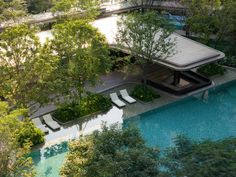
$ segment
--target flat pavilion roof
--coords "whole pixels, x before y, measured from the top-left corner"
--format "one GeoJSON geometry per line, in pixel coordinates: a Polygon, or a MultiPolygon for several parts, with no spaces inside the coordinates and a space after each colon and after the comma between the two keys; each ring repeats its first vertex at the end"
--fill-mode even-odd
{"type": "MultiPolygon", "coordinates": [[[[174,54],[163,60],[156,60],[156,62],[162,65],[172,69],[180,71],[189,70],[193,68],[195,68],[201,65],[215,61],[224,58],[224,53],[192,40],[179,35],[175,33],[173,33],[170,37],[170,38],[175,40],[175,45],[173,49],[174,50],[174,54]]],[[[99,19],[94,22],[93,21],[93,26],[98,28],[101,33],[104,34],[110,46],[116,46],[117,22],[119,20],[119,16],[112,16],[105,18],[99,19]]],[[[44,32],[37,33],[40,38],[41,42],[44,42],[47,37],[52,38],[51,31],[44,31],[44,32]]],[[[158,37],[158,35],[155,36],[158,37]]]]}

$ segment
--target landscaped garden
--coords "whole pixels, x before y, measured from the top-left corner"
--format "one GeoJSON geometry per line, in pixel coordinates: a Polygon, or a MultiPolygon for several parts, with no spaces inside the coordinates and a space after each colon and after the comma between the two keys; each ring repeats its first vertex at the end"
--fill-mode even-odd
{"type": "Polygon", "coordinates": [[[138,99],[143,102],[149,102],[160,97],[160,95],[159,95],[154,91],[151,89],[146,85],[139,85],[135,86],[131,93],[131,97],[132,96],[138,99]]]}
{"type": "Polygon", "coordinates": [[[204,75],[209,77],[212,76],[219,75],[223,75],[225,73],[226,69],[222,66],[218,64],[208,64],[206,65],[201,67],[197,69],[198,72],[204,75]]]}
{"type": "Polygon", "coordinates": [[[85,121],[83,120],[86,116],[90,116],[96,114],[103,113],[107,111],[111,108],[112,105],[110,99],[102,95],[89,93],[88,92],[87,96],[82,98],[82,99],[77,102],[75,101],[71,103],[62,105],[52,114],[55,119],[62,123],[66,123],[72,121],[72,120],[76,120],[85,121]]]}
{"type": "MultiPolygon", "coordinates": [[[[124,14],[118,23],[116,40],[119,50],[129,50],[129,55],[110,49],[107,39],[99,30],[91,25],[94,20],[99,17],[101,10],[100,1],[94,0],[60,0],[56,1],[46,0],[1,0],[0,5],[0,26],[5,28],[0,30],[0,177],[10,177],[14,176],[31,177],[36,176],[35,167],[29,155],[33,147],[45,143],[44,133],[34,125],[29,118],[39,108],[52,104],[56,105],[58,109],[52,114],[55,119],[62,124],[77,120],[85,121],[89,116],[107,112],[112,106],[110,99],[100,94],[87,93],[86,86],[96,86],[101,75],[105,75],[112,71],[118,71],[127,66],[138,65],[144,73],[140,83],[131,92],[131,96],[143,102],[150,102],[160,97],[156,92],[146,85],[147,63],[154,63],[154,55],[157,59],[165,59],[174,54],[175,43],[168,38],[174,31],[173,26],[163,17],[159,11],[153,11],[152,6],[153,1],[144,0],[140,1],[127,0],[132,4],[140,6],[140,10],[124,14]],[[21,23],[21,18],[49,10],[53,15],[57,15],[58,19],[49,25],[40,24],[41,29],[52,29],[52,38],[42,42],[36,34],[39,30],[35,25],[28,23],[21,23]],[[8,22],[18,22],[8,26],[8,22]],[[156,39],[157,33],[161,35],[156,39]],[[144,84],[140,85],[143,78],[144,84]]],[[[60,176],[109,177],[184,177],[233,177],[236,173],[235,163],[236,155],[236,139],[232,137],[214,141],[210,140],[194,141],[182,136],[177,136],[172,147],[165,151],[156,147],[151,147],[146,143],[138,129],[131,127],[122,128],[117,125],[109,127],[104,125],[101,131],[96,131],[89,135],[73,141],[69,142],[69,150],[64,164],[60,171],[60,176]]],[[[236,67],[235,39],[236,33],[236,2],[232,0],[200,1],[181,0],[186,9],[186,28],[188,37],[194,36],[194,39],[222,51],[226,54],[226,60],[204,66],[197,70],[202,74],[207,76],[224,75],[225,69],[221,65],[236,67]]],[[[186,125],[182,123],[183,119],[177,122],[173,121],[169,122],[161,117],[160,109],[154,119],[142,119],[140,114],[138,119],[145,121],[140,125],[148,130],[147,136],[151,137],[153,141],[167,141],[166,137],[176,135],[178,128],[185,126],[190,129],[193,124],[202,132],[207,127],[206,120],[202,120],[205,124],[194,124],[194,111],[189,111],[190,115],[186,121],[186,125]],[[157,134],[148,134],[154,129],[165,135],[158,140],[157,134]],[[170,129],[180,122],[181,126],[170,129]]],[[[224,127],[224,123],[218,123],[215,119],[221,120],[230,115],[230,125],[234,125],[234,112],[229,112],[235,109],[234,89],[227,87],[220,98],[226,101],[209,113],[209,125],[215,124],[220,126],[216,128],[223,134],[235,130],[233,126],[224,127]]],[[[183,113],[178,110],[174,112],[167,111],[161,114],[167,114],[169,119],[174,118],[183,113]]],[[[197,110],[201,117],[205,115],[202,111],[207,111],[205,101],[202,109],[197,110]]],[[[43,176],[47,176],[52,169],[48,168],[43,176]]],[[[198,109],[203,105],[196,104],[198,109]]],[[[213,101],[210,106],[214,107],[213,101]]],[[[195,103],[200,100],[194,100],[195,103]]]]}

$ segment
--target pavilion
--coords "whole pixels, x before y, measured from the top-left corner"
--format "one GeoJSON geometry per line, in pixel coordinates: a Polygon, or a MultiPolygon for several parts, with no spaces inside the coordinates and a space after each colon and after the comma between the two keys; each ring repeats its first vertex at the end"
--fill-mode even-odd
{"type": "MultiPolygon", "coordinates": [[[[216,61],[224,58],[224,53],[192,40],[174,33],[169,37],[174,39],[175,43],[174,49],[175,53],[163,60],[159,59],[154,59],[154,63],[158,66],[158,70],[163,73],[169,77],[158,77],[158,71],[154,74],[149,76],[147,79],[147,83],[152,86],[177,96],[180,96],[188,94],[200,89],[201,90],[208,88],[214,84],[208,79],[192,71],[192,69],[196,68],[202,65],[216,61]]],[[[116,39],[117,31],[117,21],[119,20],[119,16],[113,16],[99,19],[93,22],[93,26],[98,28],[101,33],[105,35],[108,43],[113,49],[117,47],[116,39]]],[[[42,42],[45,40],[45,37],[52,37],[50,31],[46,31],[48,32],[43,32],[39,35],[42,42]]],[[[122,52],[128,53],[126,49],[122,52]]],[[[158,37],[158,35],[155,36],[158,37]]]]}

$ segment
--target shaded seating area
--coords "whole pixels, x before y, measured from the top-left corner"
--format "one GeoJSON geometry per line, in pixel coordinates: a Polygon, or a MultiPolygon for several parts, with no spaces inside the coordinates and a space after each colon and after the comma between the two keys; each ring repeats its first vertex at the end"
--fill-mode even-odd
{"type": "MultiPolygon", "coordinates": [[[[170,41],[174,41],[175,44],[173,48],[173,55],[168,56],[165,58],[159,58],[159,56],[153,56],[152,60],[152,64],[158,66],[155,73],[148,76],[147,80],[147,84],[176,96],[180,96],[187,95],[194,93],[198,90],[208,89],[213,84],[210,80],[198,74],[193,72],[192,69],[196,68],[203,65],[223,59],[226,55],[222,52],[217,50],[200,43],[179,35],[173,32],[168,38],[170,41]]],[[[109,44],[112,48],[116,48],[121,51],[128,54],[130,53],[128,46],[121,49],[117,44],[116,36],[118,31],[117,21],[121,18],[118,16],[114,16],[96,20],[93,24],[93,26],[97,27],[101,33],[105,35],[109,44]],[[107,27],[106,24],[111,24],[107,27]]],[[[154,40],[158,40],[161,35],[157,34],[154,40]]]]}
{"type": "MultiPolygon", "coordinates": [[[[159,58],[159,56],[153,56],[152,61],[153,61],[153,65],[157,66],[156,70],[148,76],[147,80],[147,84],[164,91],[177,96],[189,95],[199,90],[208,89],[213,83],[209,79],[202,76],[192,71],[192,69],[196,68],[203,65],[223,59],[226,55],[224,53],[218,50],[212,48],[200,43],[179,35],[173,32],[168,38],[170,41],[174,41],[175,44],[173,48],[173,55],[168,56],[165,58],[159,58]]],[[[110,16],[112,17],[102,18],[95,21],[91,24],[95,27],[105,36],[107,41],[109,45],[112,49],[116,49],[126,54],[130,54],[129,49],[125,47],[122,49],[118,46],[116,38],[118,30],[117,22],[118,22],[121,16],[110,16]]],[[[113,95],[113,103],[119,106],[125,106],[124,103],[113,95]]],[[[154,40],[158,40],[160,35],[156,35],[154,40]]],[[[48,36],[52,36],[51,34],[48,36]]]]}
{"type": "Polygon", "coordinates": [[[151,86],[174,95],[179,96],[185,95],[189,93],[193,92],[199,89],[207,87],[212,85],[212,84],[211,80],[200,75],[191,71],[184,71],[178,73],[179,77],[177,82],[175,82],[175,78],[174,73],[165,80],[160,81],[162,80],[157,79],[158,77],[158,73],[154,73],[147,78],[147,84],[151,86]]]}
{"type": "Polygon", "coordinates": [[[192,71],[175,71],[170,69],[166,67],[155,64],[156,69],[157,70],[147,75],[146,80],[147,78],[147,84],[153,87],[177,96],[181,96],[195,91],[202,88],[207,87],[212,85],[212,84],[211,80],[200,75],[192,71]]]}

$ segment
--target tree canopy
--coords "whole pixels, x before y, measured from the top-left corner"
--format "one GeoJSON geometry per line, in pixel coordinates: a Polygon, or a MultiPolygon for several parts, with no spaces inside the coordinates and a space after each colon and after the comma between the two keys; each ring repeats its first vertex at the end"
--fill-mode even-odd
{"type": "Polygon", "coordinates": [[[64,81],[66,86],[76,91],[71,93],[71,98],[75,98],[75,96],[81,96],[84,90],[85,83],[90,83],[94,84],[97,80],[99,75],[104,74],[109,70],[110,66],[110,61],[109,56],[108,45],[103,34],[99,33],[97,29],[93,27],[86,21],[77,20],[73,20],[60,24],[55,25],[53,29],[53,34],[54,38],[51,42],[51,46],[57,57],[61,59],[60,64],[61,67],[58,69],[63,73],[64,81]]]}
{"type": "Polygon", "coordinates": [[[76,141],[72,141],[69,146],[69,152],[66,158],[66,162],[61,170],[61,175],[65,176],[104,177],[154,177],[158,176],[159,172],[158,167],[159,155],[159,151],[154,148],[150,148],[146,146],[138,130],[133,128],[129,128],[122,130],[116,125],[109,128],[104,126],[101,132],[95,132],[91,135],[83,137],[76,141]]]}
{"type": "Polygon", "coordinates": [[[216,43],[221,40],[228,40],[232,41],[233,39],[235,42],[235,38],[231,39],[230,38],[231,36],[235,36],[236,32],[235,30],[236,28],[235,16],[236,14],[236,2],[232,0],[213,0],[209,1],[201,0],[192,0],[190,1],[186,0],[182,0],[183,4],[187,7],[187,29],[191,32],[197,34],[201,38],[203,43],[209,43],[210,39],[214,39],[216,43]]]}
{"type": "Polygon", "coordinates": [[[185,176],[192,177],[230,177],[235,176],[236,172],[236,167],[235,163],[236,155],[236,138],[228,138],[214,142],[215,141],[205,140],[200,142],[196,142],[189,139],[183,136],[178,136],[175,142],[175,147],[168,150],[165,157],[163,161],[164,168],[166,169],[166,176],[173,177],[171,176],[181,177],[185,176]]]}
{"type": "Polygon", "coordinates": [[[18,120],[20,119],[18,119],[23,113],[24,115],[26,111],[22,109],[11,111],[10,110],[6,102],[0,102],[0,158],[0,176],[6,177],[19,176],[26,177],[30,177],[35,175],[32,159],[27,156],[30,151],[31,142],[25,142],[24,144],[20,144],[19,139],[18,133],[19,133],[24,125],[24,123],[18,120]]]}
{"type": "Polygon", "coordinates": [[[29,103],[36,102],[42,104],[46,103],[50,101],[50,94],[57,94],[58,87],[58,83],[53,74],[58,63],[58,58],[55,57],[47,44],[41,45],[39,40],[35,33],[35,29],[30,27],[26,25],[18,25],[20,26],[6,28],[0,35],[0,75],[0,95],[10,103],[17,107],[29,107],[29,103]]]}
{"type": "Polygon", "coordinates": [[[2,21],[14,20],[14,21],[18,19],[18,18],[26,15],[26,5],[25,0],[0,0],[0,23],[4,22],[2,21]]]}
{"type": "Polygon", "coordinates": [[[71,18],[75,18],[79,17],[81,19],[95,19],[99,14],[99,10],[101,1],[99,0],[60,0],[56,1],[52,9],[52,12],[56,13],[62,16],[65,16],[71,18]]]}
{"type": "Polygon", "coordinates": [[[139,13],[135,12],[128,15],[122,17],[118,24],[118,33],[117,37],[118,45],[121,49],[126,49],[130,52],[131,56],[135,57],[137,63],[143,66],[148,62],[152,62],[156,60],[163,60],[170,56],[170,55],[174,54],[174,48],[175,43],[174,39],[169,38],[173,30],[172,26],[162,17],[158,15],[153,11],[143,13],[139,13]]]}
{"type": "Polygon", "coordinates": [[[44,12],[50,9],[53,5],[53,1],[51,0],[26,0],[27,2],[27,8],[29,13],[36,14],[44,12]]]}

